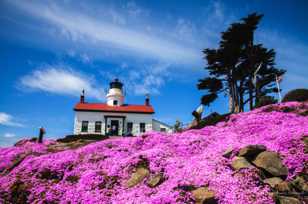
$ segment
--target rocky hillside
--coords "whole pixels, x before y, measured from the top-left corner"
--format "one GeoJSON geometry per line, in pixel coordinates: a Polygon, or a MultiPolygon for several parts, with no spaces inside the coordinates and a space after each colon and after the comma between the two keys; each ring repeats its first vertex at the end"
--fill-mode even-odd
{"type": "Polygon", "coordinates": [[[89,144],[84,141],[61,143],[53,141],[47,141],[43,144],[39,144],[29,141],[23,141],[13,147],[0,149],[0,203],[104,203],[114,203],[118,204],[141,203],[223,203],[227,204],[268,203],[303,203],[308,200],[307,196],[308,188],[307,182],[308,176],[307,138],[308,134],[308,103],[287,103],[282,105],[268,106],[250,112],[232,115],[227,122],[221,122],[214,126],[209,126],[199,130],[192,130],[181,133],[168,135],[152,132],[141,137],[129,138],[110,139],[89,144]]]}

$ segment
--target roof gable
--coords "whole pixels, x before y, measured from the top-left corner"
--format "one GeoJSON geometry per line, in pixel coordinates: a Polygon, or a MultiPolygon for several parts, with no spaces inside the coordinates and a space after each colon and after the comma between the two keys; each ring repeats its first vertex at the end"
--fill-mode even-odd
{"type": "Polygon", "coordinates": [[[77,103],[74,108],[75,111],[84,111],[103,112],[113,112],[132,113],[140,113],[153,114],[154,112],[154,110],[152,106],[150,104],[149,106],[145,105],[137,105],[125,104],[121,106],[110,106],[104,103],[77,103]]]}

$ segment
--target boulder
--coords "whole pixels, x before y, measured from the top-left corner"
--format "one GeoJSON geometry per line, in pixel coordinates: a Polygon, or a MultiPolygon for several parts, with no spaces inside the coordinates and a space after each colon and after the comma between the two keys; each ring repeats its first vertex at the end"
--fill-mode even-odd
{"type": "Polygon", "coordinates": [[[280,183],[275,186],[275,189],[279,191],[280,192],[290,192],[291,190],[289,183],[286,181],[284,181],[280,183]]]}
{"type": "Polygon", "coordinates": [[[130,188],[135,186],[141,182],[148,176],[150,172],[148,171],[150,170],[144,167],[137,167],[136,171],[133,173],[132,174],[130,178],[127,182],[126,185],[130,188]]]}
{"type": "Polygon", "coordinates": [[[269,185],[273,188],[278,184],[284,181],[280,178],[278,177],[273,177],[271,178],[270,178],[263,180],[263,182],[269,185]]]}
{"type": "Polygon", "coordinates": [[[230,158],[233,152],[233,148],[229,147],[230,148],[226,149],[222,156],[226,158],[230,158]]]}
{"type": "Polygon", "coordinates": [[[279,196],[278,198],[279,204],[301,204],[300,200],[296,199],[298,198],[283,196],[279,196]]]}
{"type": "Polygon", "coordinates": [[[265,152],[262,152],[257,156],[253,162],[256,166],[263,169],[267,172],[274,176],[287,176],[288,174],[288,170],[286,166],[284,165],[283,164],[281,159],[278,153],[267,151],[263,151],[265,152]]]}
{"type": "Polygon", "coordinates": [[[301,191],[308,192],[308,182],[304,180],[306,179],[302,178],[304,177],[298,176],[292,181],[291,180],[291,185],[296,189],[299,191],[301,191]]]}
{"type": "Polygon", "coordinates": [[[232,164],[231,165],[234,170],[238,170],[251,167],[253,166],[243,157],[234,157],[232,161],[232,164]]]}
{"type": "Polygon", "coordinates": [[[260,153],[266,150],[266,146],[262,145],[248,145],[248,146],[241,148],[239,152],[238,156],[241,156],[247,158],[253,158],[255,157],[260,153]]]}
{"type": "Polygon", "coordinates": [[[147,183],[148,186],[152,188],[153,188],[159,185],[164,181],[164,177],[162,173],[158,173],[160,174],[157,174],[151,177],[147,183]]]}
{"type": "Polygon", "coordinates": [[[196,204],[216,204],[218,203],[216,198],[215,197],[215,193],[207,188],[205,187],[200,187],[192,191],[192,194],[196,204]]]}

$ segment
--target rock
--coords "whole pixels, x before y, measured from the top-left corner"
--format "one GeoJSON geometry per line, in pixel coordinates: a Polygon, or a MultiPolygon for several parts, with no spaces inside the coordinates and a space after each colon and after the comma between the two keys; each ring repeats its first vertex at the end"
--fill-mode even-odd
{"type": "Polygon", "coordinates": [[[253,162],[256,166],[263,169],[274,176],[287,176],[288,174],[288,170],[286,166],[284,166],[280,157],[278,153],[267,151],[263,151],[265,152],[262,152],[257,156],[253,162]]]}
{"type": "Polygon", "coordinates": [[[308,192],[308,184],[303,177],[299,176],[297,176],[292,182],[291,180],[291,185],[296,189],[299,191],[303,191],[308,192]]]}
{"type": "Polygon", "coordinates": [[[284,181],[280,178],[278,177],[273,177],[271,178],[270,178],[263,180],[263,182],[269,185],[273,188],[278,184],[284,181]]]}
{"type": "Polygon", "coordinates": [[[240,149],[238,156],[241,156],[247,158],[245,159],[249,158],[253,159],[255,157],[260,153],[266,150],[266,146],[262,145],[249,145],[245,147],[240,149]]]}
{"type": "Polygon", "coordinates": [[[224,152],[222,156],[226,158],[230,158],[233,152],[233,148],[229,147],[228,150],[227,148],[225,152],[224,152]]]}
{"type": "Polygon", "coordinates": [[[218,203],[216,198],[215,197],[215,193],[212,191],[208,190],[208,188],[204,187],[200,187],[192,191],[192,194],[196,204],[216,204],[218,203]]]}
{"type": "Polygon", "coordinates": [[[289,183],[285,181],[284,181],[280,183],[275,186],[275,189],[279,191],[280,192],[290,192],[291,190],[289,183]]]}
{"type": "Polygon", "coordinates": [[[157,174],[150,178],[148,182],[147,183],[148,186],[152,188],[153,188],[159,185],[164,181],[164,177],[162,173],[158,173],[160,174],[157,174]]]}
{"type": "Polygon", "coordinates": [[[244,168],[248,168],[252,166],[244,157],[234,157],[232,161],[232,164],[231,165],[234,170],[239,170],[244,168]]]}
{"type": "Polygon", "coordinates": [[[300,200],[296,199],[298,198],[284,196],[280,196],[278,197],[279,203],[280,204],[301,204],[300,200]]]}
{"type": "Polygon", "coordinates": [[[140,183],[140,182],[144,180],[143,179],[149,175],[149,170],[147,168],[143,167],[138,167],[134,173],[133,172],[130,178],[127,182],[126,185],[130,188],[135,186],[140,183]]]}

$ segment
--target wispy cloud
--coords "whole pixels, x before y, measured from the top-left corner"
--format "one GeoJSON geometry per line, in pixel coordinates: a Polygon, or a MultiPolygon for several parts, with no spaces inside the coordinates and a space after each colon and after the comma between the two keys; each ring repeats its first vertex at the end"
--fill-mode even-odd
{"type": "Polygon", "coordinates": [[[19,127],[23,127],[23,124],[20,123],[15,121],[14,117],[13,116],[9,114],[4,112],[0,112],[0,125],[9,126],[19,127]]]}
{"type": "Polygon", "coordinates": [[[76,72],[72,68],[65,66],[54,66],[48,65],[34,70],[31,74],[24,76],[19,80],[22,86],[31,90],[36,90],[48,92],[57,94],[66,95],[76,96],[80,95],[81,92],[84,88],[87,96],[92,98],[101,99],[104,97],[104,92],[102,89],[96,88],[95,81],[94,79],[86,75],[76,72]]]}
{"type": "MultiPolygon", "coordinates": [[[[135,28],[132,26],[126,26],[125,22],[115,10],[111,13],[113,18],[119,23],[110,22],[110,20],[106,20],[103,18],[95,18],[82,10],[78,10],[70,8],[63,9],[55,3],[46,3],[42,4],[33,2],[28,2],[12,1],[15,6],[20,9],[27,12],[30,15],[46,23],[50,26],[54,26],[57,30],[56,35],[64,37],[74,43],[87,44],[87,45],[102,51],[106,52],[106,48],[111,48],[114,50],[107,53],[109,54],[113,52],[126,56],[130,56],[161,60],[171,62],[178,64],[195,64],[200,62],[200,50],[175,40],[169,39],[154,32],[148,32],[144,29],[139,28],[135,28]]],[[[135,7],[137,6],[128,6],[130,16],[131,15],[139,15],[143,11],[135,7]]]]}
{"type": "Polygon", "coordinates": [[[17,136],[13,133],[5,133],[3,136],[6,138],[12,138],[17,136]]]}

